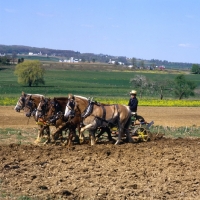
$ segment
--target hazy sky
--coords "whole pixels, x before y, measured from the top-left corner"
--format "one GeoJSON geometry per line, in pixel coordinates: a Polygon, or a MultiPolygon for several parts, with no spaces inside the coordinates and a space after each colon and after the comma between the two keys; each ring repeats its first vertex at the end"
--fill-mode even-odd
{"type": "Polygon", "coordinates": [[[106,54],[116,56],[124,56],[145,59],[154,59],[165,60],[173,62],[181,62],[200,63],[200,0],[0,0],[0,44],[9,45],[23,45],[27,46],[79,51],[81,53],[85,53],[106,54]]]}

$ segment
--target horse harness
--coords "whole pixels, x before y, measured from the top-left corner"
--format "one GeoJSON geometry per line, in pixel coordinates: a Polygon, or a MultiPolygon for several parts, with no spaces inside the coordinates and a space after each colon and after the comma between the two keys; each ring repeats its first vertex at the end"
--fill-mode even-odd
{"type": "MultiPolygon", "coordinates": [[[[50,108],[54,107],[55,109],[53,112],[53,114],[50,118],[50,122],[53,123],[54,123],[61,114],[62,112],[60,111],[60,107],[59,103],[55,100],[54,99],[51,103],[50,101],[50,106],[49,111],[50,109],[50,108]]],[[[47,99],[44,99],[44,103],[41,107],[41,110],[38,110],[42,113],[40,117],[42,117],[43,115],[43,117],[47,115],[47,110],[49,106],[49,101],[51,100],[47,99]]]]}
{"type": "MultiPolygon", "coordinates": [[[[96,118],[101,121],[101,126],[103,123],[104,122],[108,124],[108,126],[113,126],[117,125],[112,122],[107,120],[106,119],[106,110],[103,104],[98,103],[95,101],[88,100],[89,102],[88,106],[85,110],[82,115],[81,114],[82,120],[83,120],[88,117],[92,113],[94,105],[96,105],[102,108],[103,112],[103,113],[102,117],[101,117],[96,116],[92,115],[96,118]]],[[[119,109],[118,104],[113,104],[115,109],[117,110],[117,116],[119,119],[119,111],[118,111],[119,109]]],[[[116,112],[113,112],[113,118],[115,113],[116,112]]]]}
{"type": "Polygon", "coordinates": [[[27,103],[25,99],[24,102],[25,100],[25,106],[23,106],[29,109],[29,114],[30,116],[33,115],[34,117],[37,110],[37,108],[35,102],[30,98],[28,102],[27,103]]]}

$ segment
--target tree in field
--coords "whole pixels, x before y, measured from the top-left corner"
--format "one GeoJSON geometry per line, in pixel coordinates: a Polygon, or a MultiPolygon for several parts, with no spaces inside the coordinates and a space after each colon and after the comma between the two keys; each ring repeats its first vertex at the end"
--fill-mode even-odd
{"type": "Polygon", "coordinates": [[[197,64],[193,64],[191,70],[192,73],[196,74],[200,74],[200,66],[197,64]]]}
{"type": "Polygon", "coordinates": [[[14,72],[18,77],[18,83],[23,84],[28,84],[29,88],[30,87],[33,85],[45,84],[44,79],[44,73],[45,71],[42,67],[42,63],[41,65],[40,61],[34,60],[36,61],[25,61],[21,63],[17,64],[17,65],[14,72]]]}
{"type": "Polygon", "coordinates": [[[197,87],[195,83],[190,81],[186,80],[185,76],[182,74],[175,77],[175,79],[174,92],[176,97],[178,97],[180,101],[183,97],[195,96],[194,95],[194,89],[197,87]]]}
{"type": "Polygon", "coordinates": [[[159,81],[155,81],[151,82],[150,87],[151,91],[159,94],[160,96],[161,101],[163,99],[165,94],[167,93],[165,92],[171,93],[173,89],[173,85],[174,85],[173,81],[167,80],[157,80],[159,81]]]}
{"type": "Polygon", "coordinates": [[[140,98],[142,98],[143,92],[147,89],[149,85],[149,81],[147,80],[146,76],[140,75],[136,75],[134,78],[130,79],[130,83],[132,83],[134,87],[134,89],[138,90],[138,91],[140,98]]]}
{"type": "Polygon", "coordinates": [[[24,58],[19,58],[18,60],[18,64],[22,62],[24,62],[24,58]]]}
{"type": "Polygon", "coordinates": [[[11,61],[11,58],[8,56],[3,56],[1,57],[0,58],[0,65],[9,65],[11,61]]]}

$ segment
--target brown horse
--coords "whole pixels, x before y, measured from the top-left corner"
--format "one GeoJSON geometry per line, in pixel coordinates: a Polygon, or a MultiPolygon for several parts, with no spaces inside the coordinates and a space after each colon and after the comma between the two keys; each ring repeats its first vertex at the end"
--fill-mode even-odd
{"type": "MultiPolygon", "coordinates": [[[[36,115],[36,110],[39,104],[41,97],[45,97],[43,95],[37,94],[27,94],[23,92],[22,93],[14,109],[15,110],[18,112],[21,112],[19,111],[24,110],[25,114],[27,117],[34,116],[35,121],[38,122],[38,119],[36,115]]],[[[44,134],[45,131],[48,136],[50,133],[50,129],[48,125],[41,124],[37,126],[39,127],[38,131],[38,135],[37,138],[35,142],[40,142],[41,138],[45,135],[44,134]]]]}
{"type": "Polygon", "coordinates": [[[84,127],[81,130],[82,135],[85,130],[88,130],[91,138],[91,145],[95,145],[95,133],[98,127],[105,126],[117,126],[119,131],[118,138],[118,139],[115,144],[121,144],[122,134],[126,134],[126,136],[129,142],[133,142],[133,141],[129,133],[129,126],[131,122],[131,112],[128,106],[117,104],[110,105],[100,104],[97,103],[80,96],[75,96],[75,100],[78,108],[79,108],[82,115],[84,127]]]}
{"type": "MultiPolygon", "coordinates": [[[[69,135],[67,143],[69,147],[72,143],[72,138],[77,136],[76,135],[76,129],[77,127],[79,134],[80,132],[80,123],[81,119],[80,114],[76,114],[72,119],[70,116],[66,117],[64,115],[66,107],[68,102],[68,98],[66,97],[55,97],[52,99],[41,98],[41,100],[37,110],[38,116],[48,123],[48,124],[55,125],[56,129],[56,130],[52,135],[52,141],[53,141],[57,140],[59,136],[62,136],[62,131],[66,130],[67,128],[69,131],[69,135]]],[[[50,142],[50,137],[49,140],[50,142]]]]}
{"type": "MultiPolygon", "coordinates": [[[[80,109],[78,108],[78,104],[75,104],[75,107],[73,111],[75,110],[75,115],[72,116],[70,113],[71,113],[69,101],[68,99],[71,99],[72,95],[70,94],[69,93],[68,98],[55,98],[50,100],[46,100],[42,98],[39,106],[38,107],[38,115],[42,115],[45,116],[45,120],[49,123],[56,123],[57,130],[53,133],[52,134],[52,139],[55,140],[59,137],[58,136],[63,130],[68,129],[69,131],[69,135],[67,143],[69,147],[72,143],[72,138],[77,136],[76,135],[76,129],[78,130],[79,136],[79,143],[82,143],[84,140],[84,136],[82,132],[81,134],[81,129],[82,119],[80,109]]],[[[99,127],[101,131],[100,132],[97,136],[97,138],[101,136],[104,132],[107,132],[109,141],[113,142],[113,141],[109,127],[105,127],[101,126],[103,127],[99,127]]],[[[88,99],[82,96],[83,100],[84,101],[80,103],[84,106],[86,110],[88,103],[88,99]]],[[[74,96],[77,97],[78,99],[78,96],[74,96]]]]}

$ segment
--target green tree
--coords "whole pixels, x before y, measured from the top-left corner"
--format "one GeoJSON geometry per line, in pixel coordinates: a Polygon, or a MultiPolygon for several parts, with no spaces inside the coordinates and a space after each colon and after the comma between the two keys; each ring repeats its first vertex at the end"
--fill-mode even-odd
{"type": "Polygon", "coordinates": [[[143,94],[145,91],[146,90],[148,89],[149,85],[149,80],[147,80],[146,76],[140,75],[135,75],[135,77],[131,79],[130,78],[130,83],[132,83],[132,84],[134,88],[134,89],[138,90],[138,95],[139,93],[140,98],[142,98],[143,94]]]}
{"type": "Polygon", "coordinates": [[[19,59],[21,58],[18,59],[18,64],[22,62],[24,62],[24,58],[19,59]]]}
{"type": "Polygon", "coordinates": [[[180,101],[183,97],[195,96],[194,95],[194,89],[197,87],[195,83],[190,81],[186,80],[185,76],[182,74],[178,75],[175,78],[174,92],[176,97],[178,97],[180,101]]]}
{"type": "Polygon", "coordinates": [[[12,59],[8,56],[4,56],[0,57],[0,64],[5,65],[9,65],[11,60],[12,59]]]}
{"type": "Polygon", "coordinates": [[[18,76],[18,83],[23,84],[28,84],[29,88],[30,87],[33,85],[45,84],[44,79],[44,75],[45,71],[42,67],[42,65],[39,60],[32,61],[28,60],[21,63],[17,64],[15,69],[14,74],[18,76]]]}
{"type": "Polygon", "coordinates": [[[161,101],[164,97],[164,95],[168,93],[168,95],[170,94],[173,89],[174,82],[170,80],[166,79],[167,80],[162,80],[154,81],[150,82],[149,86],[151,93],[150,91],[150,95],[152,92],[152,95],[155,91],[156,95],[158,93],[160,97],[161,101]]]}
{"type": "Polygon", "coordinates": [[[200,74],[200,66],[197,64],[193,64],[191,70],[192,73],[196,74],[200,74]]]}

